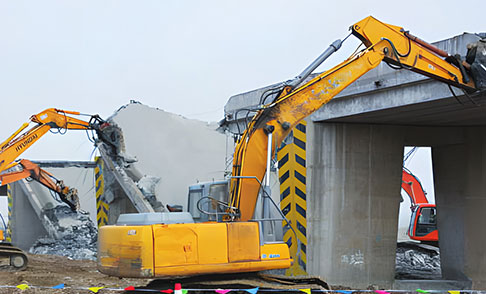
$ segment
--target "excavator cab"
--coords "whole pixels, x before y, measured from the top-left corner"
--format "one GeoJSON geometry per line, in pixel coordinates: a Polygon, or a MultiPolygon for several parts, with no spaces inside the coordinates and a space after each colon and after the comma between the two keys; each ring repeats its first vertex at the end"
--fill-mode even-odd
{"type": "Polygon", "coordinates": [[[228,181],[214,181],[210,182],[202,182],[189,186],[188,201],[188,211],[193,217],[196,222],[202,222],[211,220],[215,221],[220,220],[225,211],[225,207],[222,206],[221,203],[227,203],[229,192],[228,181]]]}
{"type": "Polygon", "coordinates": [[[408,232],[410,238],[424,242],[437,242],[438,236],[436,210],[435,204],[431,204],[429,203],[425,204],[421,203],[414,207],[408,232]]]}

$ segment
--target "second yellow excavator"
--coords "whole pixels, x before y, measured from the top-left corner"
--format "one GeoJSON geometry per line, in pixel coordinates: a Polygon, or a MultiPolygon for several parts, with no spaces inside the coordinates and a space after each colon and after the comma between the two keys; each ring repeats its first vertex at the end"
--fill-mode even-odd
{"type": "MultiPolygon", "coordinates": [[[[97,133],[99,138],[110,146],[111,140],[101,131],[110,126],[97,115],[91,115],[89,121],[84,121],[71,116],[82,115],[78,112],[49,108],[35,115],[31,116],[30,122],[25,123],[6,140],[0,146],[0,185],[8,184],[22,179],[29,178],[37,181],[52,191],[56,192],[59,196],[61,200],[65,203],[73,210],[79,209],[79,200],[76,189],[65,186],[63,182],[57,179],[50,173],[42,169],[36,164],[26,159],[16,160],[20,155],[50,130],[57,129],[91,130],[97,133]],[[27,129],[32,123],[32,128],[27,129]]],[[[20,249],[5,241],[5,236],[1,230],[0,239],[0,257],[6,258],[10,259],[10,266],[16,270],[21,270],[26,268],[28,262],[26,254],[20,249]]]]}
{"type": "Polygon", "coordinates": [[[350,26],[351,33],[362,41],[365,48],[331,69],[317,75],[307,83],[303,82],[324,60],[341,47],[342,41],[336,41],[297,78],[283,85],[276,96],[262,97],[260,109],[248,125],[235,148],[229,195],[224,214],[218,221],[199,223],[193,223],[191,216],[170,213],[148,214],[123,217],[117,225],[101,227],[99,231],[98,252],[98,267],[101,272],[120,277],[172,277],[219,273],[248,272],[272,269],[288,268],[292,262],[287,244],[281,242],[265,243],[262,237],[262,220],[253,219],[258,195],[268,196],[263,184],[265,175],[270,169],[270,163],[275,151],[297,123],[314,112],[357,79],[384,61],[393,67],[411,70],[471,93],[479,89],[466,71],[463,61],[415,37],[400,27],[383,23],[372,17],[368,17],[350,26]]]}

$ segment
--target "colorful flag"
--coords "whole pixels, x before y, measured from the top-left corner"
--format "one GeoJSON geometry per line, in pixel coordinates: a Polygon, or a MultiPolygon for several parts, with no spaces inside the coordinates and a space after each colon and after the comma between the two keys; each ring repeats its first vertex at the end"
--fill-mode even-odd
{"type": "Polygon", "coordinates": [[[25,290],[31,288],[26,284],[20,284],[16,286],[18,288],[22,290],[25,290]]]}
{"type": "Polygon", "coordinates": [[[60,284],[59,284],[55,286],[52,287],[52,289],[64,289],[65,285],[62,283],[60,284]]]}
{"type": "Polygon", "coordinates": [[[256,294],[258,292],[259,288],[260,287],[256,287],[256,288],[249,289],[245,289],[245,291],[251,294],[256,294]]]}
{"type": "Polygon", "coordinates": [[[91,288],[87,288],[94,293],[99,293],[97,292],[105,287],[89,287],[91,288]]]}
{"type": "Polygon", "coordinates": [[[307,288],[309,289],[300,289],[298,290],[307,294],[311,294],[311,289],[307,288]]]}

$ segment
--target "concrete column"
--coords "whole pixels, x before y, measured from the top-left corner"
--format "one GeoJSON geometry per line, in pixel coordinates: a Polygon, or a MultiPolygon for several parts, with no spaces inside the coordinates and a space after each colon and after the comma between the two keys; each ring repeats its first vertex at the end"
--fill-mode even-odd
{"type": "Polygon", "coordinates": [[[444,279],[453,279],[458,280],[471,279],[473,289],[484,289],[486,285],[486,257],[484,253],[486,218],[484,211],[486,204],[486,128],[471,128],[463,128],[463,144],[434,146],[432,151],[434,169],[435,189],[438,217],[439,238],[441,253],[441,265],[444,279]]]}
{"type": "Polygon", "coordinates": [[[20,248],[24,250],[28,250],[39,237],[47,235],[47,232],[43,226],[29,200],[29,196],[24,193],[18,182],[16,182],[11,184],[13,198],[12,209],[12,217],[11,221],[12,229],[12,243],[20,248]]]}
{"type": "Polygon", "coordinates": [[[309,162],[308,175],[310,175],[308,215],[309,242],[308,251],[308,270],[310,274],[319,275],[332,285],[341,284],[352,287],[361,288],[371,285],[388,288],[392,287],[395,270],[395,257],[400,196],[402,158],[403,154],[403,136],[394,127],[367,125],[359,125],[327,123],[313,123],[310,128],[312,133],[309,153],[312,157],[309,162]]]}

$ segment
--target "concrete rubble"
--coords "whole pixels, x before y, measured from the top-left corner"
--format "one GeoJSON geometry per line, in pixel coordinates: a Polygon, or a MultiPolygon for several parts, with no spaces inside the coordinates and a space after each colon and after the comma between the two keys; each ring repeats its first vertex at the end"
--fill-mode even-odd
{"type": "Polygon", "coordinates": [[[29,251],[30,253],[39,254],[48,254],[64,256],[73,259],[84,259],[95,260],[97,249],[97,229],[95,225],[89,218],[89,214],[80,212],[72,212],[69,207],[61,205],[52,209],[46,210],[46,215],[50,220],[55,229],[58,233],[56,237],[41,237],[33,244],[29,251]]]}
{"type": "Polygon", "coordinates": [[[396,260],[396,279],[425,279],[436,280],[441,279],[440,253],[436,250],[426,249],[415,246],[404,245],[400,245],[397,247],[396,260]]]}

